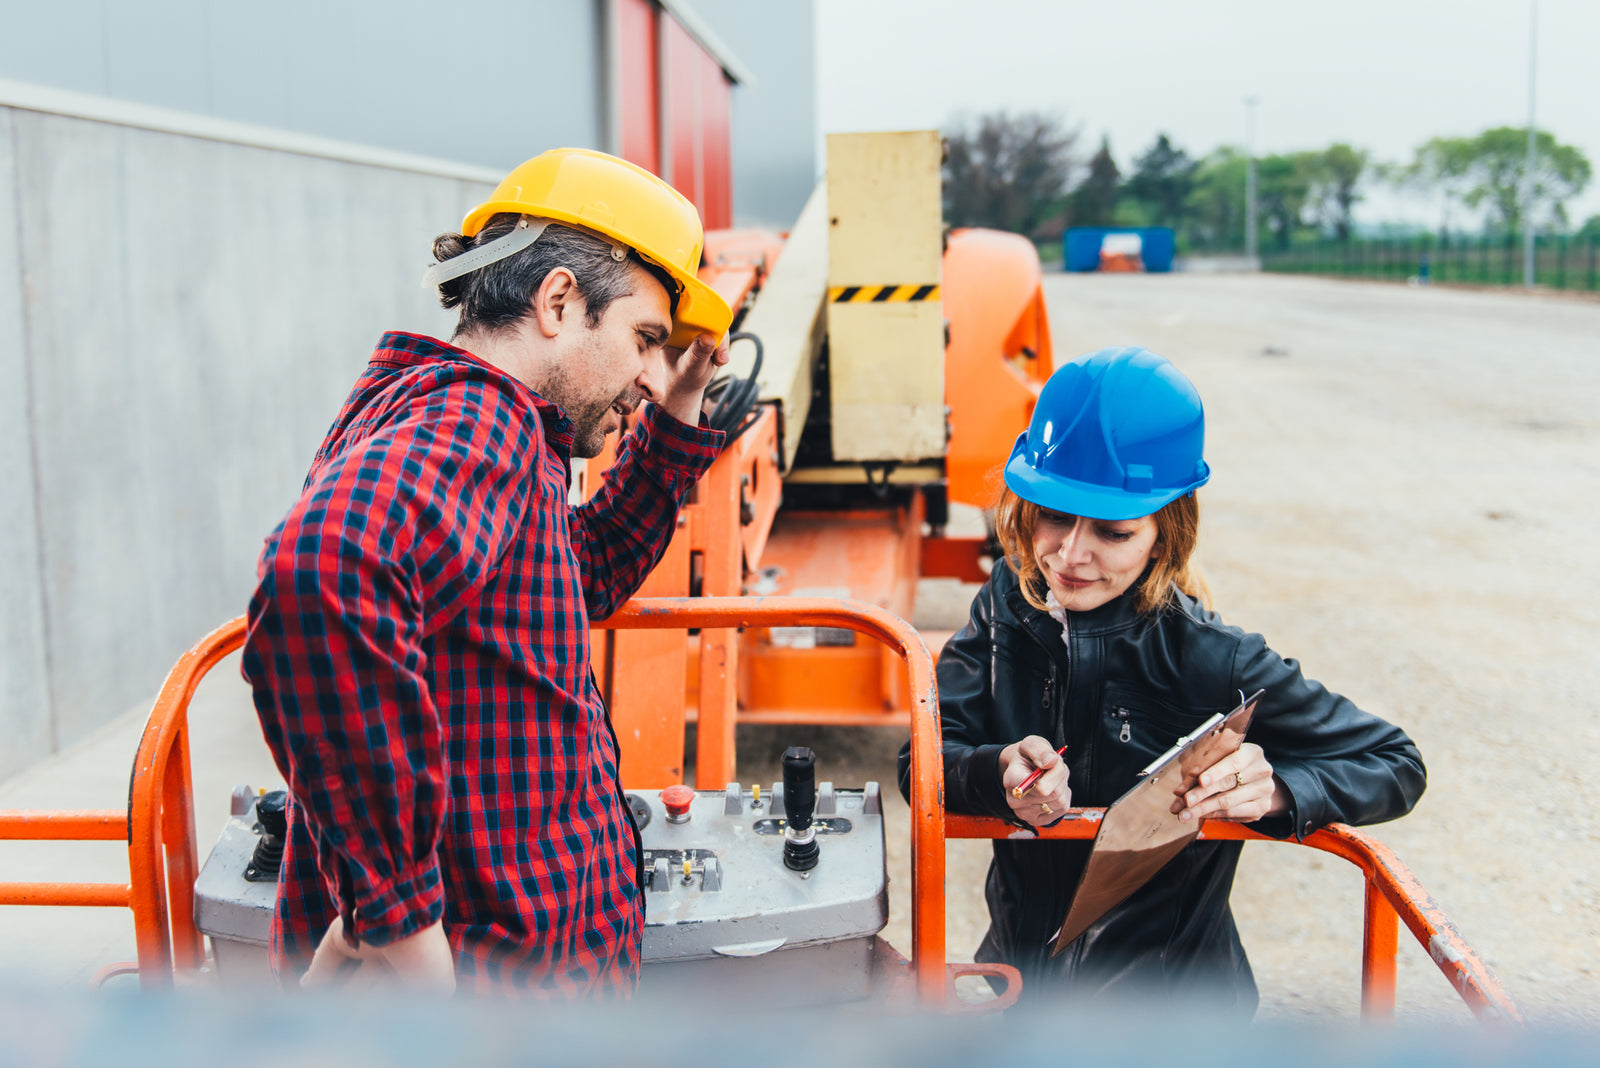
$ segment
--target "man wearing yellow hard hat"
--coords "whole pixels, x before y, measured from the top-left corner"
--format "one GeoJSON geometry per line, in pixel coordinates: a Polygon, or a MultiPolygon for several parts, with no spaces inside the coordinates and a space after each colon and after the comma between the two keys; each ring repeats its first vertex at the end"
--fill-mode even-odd
{"type": "Polygon", "coordinates": [[[704,389],[725,359],[730,307],[696,277],[704,235],[694,205],[649,172],[602,153],[569,148],[545,153],[515,169],[461,227],[435,241],[436,262],[424,279],[461,318],[450,342],[399,332],[384,335],[315,458],[301,498],[265,544],[243,663],[266,737],[293,800],[289,838],[280,873],[270,955],[281,980],[318,984],[355,970],[430,989],[517,990],[551,998],[631,991],[638,976],[643,915],[638,838],[618,778],[618,746],[590,670],[590,618],[606,617],[635,591],[668,544],[681,505],[724,441],[700,416],[704,389]],[[568,505],[571,458],[597,455],[607,435],[644,404],[599,493],[578,508],[568,505]]]}

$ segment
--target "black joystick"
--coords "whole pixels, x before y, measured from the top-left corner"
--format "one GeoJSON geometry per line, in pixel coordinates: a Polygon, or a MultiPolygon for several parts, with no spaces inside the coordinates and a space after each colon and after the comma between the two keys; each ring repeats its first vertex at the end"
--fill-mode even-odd
{"type": "Polygon", "coordinates": [[[286,842],[288,795],[283,789],[263,794],[256,802],[256,817],[262,834],[243,875],[248,882],[276,882],[286,842]]]}
{"type": "Polygon", "coordinates": [[[784,864],[791,870],[803,873],[814,868],[820,859],[813,820],[816,798],[815,753],[808,747],[791,747],[784,752],[782,759],[785,821],[784,864]]]}

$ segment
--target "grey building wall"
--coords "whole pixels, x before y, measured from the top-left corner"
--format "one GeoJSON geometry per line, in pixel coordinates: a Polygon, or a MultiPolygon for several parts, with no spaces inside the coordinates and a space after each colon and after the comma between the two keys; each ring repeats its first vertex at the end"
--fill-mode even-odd
{"type": "MultiPolygon", "coordinates": [[[[0,0],[0,77],[505,170],[543,149],[564,144],[604,148],[609,117],[605,0],[457,0],[449,5],[411,0],[287,0],[266,6],[209,0],[142,0],[133,4],[99,0],[0,0]]],[[[690,0],[691,7],[755,78],[733,92],[734,206],[736,225],[790,226],[816,180],[814,11],[812,1],[690,0]]]]}
{"type": "Polygon", "coordinates": [[[453,0],[448,4],[410,0],[283,0],[265,5],[221,0],[139,0],[135,3],[94,0],[0,0],[0,77],[506,170],[549,146],[603,144],[603,0],[453,0]]]}
{"type": "Polygon", "coordinates": [[[418,283],[435,233],[450,228],[492,188],[480,182],[12,108],[0,108],[0,370],[14,387],[0,392],[0,545],[9,566],[0,573],[0,776],[17,770],[152,695],[168,665],[205,631],[245,609],[262,540],[293,500],[317,445],[381,331],[392,327],[446,335],[454,321],[418,283]]]}

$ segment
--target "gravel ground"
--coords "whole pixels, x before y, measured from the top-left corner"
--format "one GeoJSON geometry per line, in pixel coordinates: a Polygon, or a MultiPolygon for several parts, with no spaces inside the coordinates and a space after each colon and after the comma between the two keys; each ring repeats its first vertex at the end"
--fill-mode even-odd
{"type": "MultiPolygon", "coordinates": [[[[1263,276],[1049,276],[1046,282],[1057,350],[1063,357],[1109,345],[1144,344],[1176,361],[1199,385],[1210,416],[1209,458],[1216,474],[1202,496],[1206,524],[1200,554],[1223,614],[1304,663],[1308,673],[1409,730],[1430,766],[1430,789],[1414,814],[1377,832],[1408,863],[1535,1021],[1600,1022],[1595,950],[1600,944],[1600,759],[1600,674],[1592,649],[1600,630],[1594,550],[1600,475],[1593,404],[1600,395],[1600,302],[1263,276]]],[[[1358,1012],[1361,885],[1353,867],[1309,849],[1265,843],[1248,846],[1233,903],[1263,991],[1262,1018],[1358,1012]]],[[[844,785],[883,781],[890,820],[891,942],[909,949],[906,811],[891,783],[902,729],[740,728],[741,779],[771,783],[786,744],[816,747],[823,776],[844,785]]],[[[80,982],[101,963],[131,956],[130,923],[120,910],[0,909],[0,966],[37,983],[80,982]]],[[[234,782],[267,782],[272,774],[231,661],[200,689],[194,719],[198,835],[204,845],[216,840],[234,782]]],[[[0,785],[0,807],[115,807],[125,802],[126,771],[144,714],[136,709],[81,746],[0,785]]],[[[987,844],[955,841],[948,852],[950,958],[969,959],[987,923],[981,895],[987,844]]],[[[116,846],[8,843],[8,878],[119,878],[116,846]]],[[[1403,932],[1398,1006],[1402,1019],[1462,1019],[1467,1014],[1425,954],[1403,932]]],[[[916,623],[932,630],[960,625],[974,588],[935,580],[922,584],[916,623]]],[[[951,526],[980,522],[969,512],[951,526]]]]}

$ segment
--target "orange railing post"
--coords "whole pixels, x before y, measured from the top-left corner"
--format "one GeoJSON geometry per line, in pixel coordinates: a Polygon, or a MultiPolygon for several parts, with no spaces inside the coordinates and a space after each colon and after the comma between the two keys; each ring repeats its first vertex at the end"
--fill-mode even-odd
{"type": "Polygon", "coordinates": [[[1385,898],[1375,882],[1369,878],[1365,884],[1364,901],[1364,924],[1362,958],[1362,1016],[1369,1021],[1393,1018],[1397,981],[1396,957],[1398,949],[1398,914],[1385,898]]]}
{"type": "Polygon", "coordinates": [[[193,920],[193,885],[199,869],[194,819],[187,712],[194,693],[206,673],[243,644],[247,621],[238,617],[212,631],[182,655],[168,675],[155,702],[136,757],[130,789],[130,857],[141,986],[169,986],[174,967],[189,970],[198,967],[204,960],[203,940],[193,920]]]}
{"type": "Polygon", "coordinates": [[[212,632],[185,653],[168,675],[152,709],[134,761],[127,811],[0,811],[0,840],[128,841],[129,881],[125,884],[89,883],[0,883],[0,905],[35,905],[125,907],[132,910],[141,989],[160,989],[172,986],[174,966],[189,971],[203,964],[205,947],[193,920],[193,886],[198,867],[187,721],[187,708],[201,677],[243,643],[244,621],[239,618],[212,632]]]}
{"type": "MultiPolygon", "coordinates": [[[[706,789],[719,786],[736,778],[735,744],[738,679],[739,633],[734,629],[708,628],[701,630],[698,669],[696,782],[706,789]]],[[[694,512],[693,544],[701,557],[703,593],[710,597],[736,596],[740,591],[743,560],[740,535],[740,492],[741,456],[725,455],[708,472],[699,492],[701,503],[694,512]]]]}

